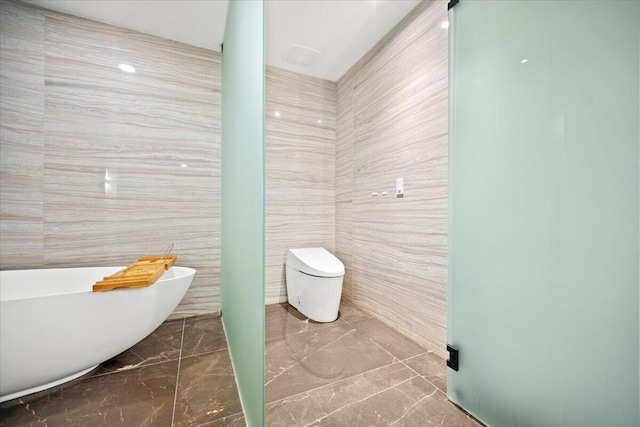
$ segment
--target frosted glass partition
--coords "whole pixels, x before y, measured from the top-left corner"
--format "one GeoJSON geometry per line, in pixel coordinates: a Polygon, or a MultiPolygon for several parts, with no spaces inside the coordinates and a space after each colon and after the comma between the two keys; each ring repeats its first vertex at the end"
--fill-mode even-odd
{"type": "Polygon", "coordinates": [[[639,45],[640,1],[475,1],[463,0],[451,10],[450,247],[448,342],[460,350],[460,371],[448,370],[448,397],[491,426],[639,426],[639,417],[639,107],[639,45]]]}
{"type": "Polygon", "coordinates": [[[225,29],[222,65],[222,222],[221,244],[222,317],[247,425],[253,427],[264,426],[264,188],[264,114],[265,94],[264,33],[264,5],[262,1],[230,1],[225,29]]]}

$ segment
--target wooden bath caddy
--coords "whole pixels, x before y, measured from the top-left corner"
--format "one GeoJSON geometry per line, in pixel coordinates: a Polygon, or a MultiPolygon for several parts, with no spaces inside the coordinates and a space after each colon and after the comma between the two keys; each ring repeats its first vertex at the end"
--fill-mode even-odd
{"type": "Polygon", "coordinates": [[[141,258],[127,267],[110,276],[106,277],[102,280],[95,283],[93,286],[93,292],[107,291],[118,288],[134,288],[147,287],[154,283],[176,262],[177,255],[167,255],[165,256],[146,256],[141,258]]]}

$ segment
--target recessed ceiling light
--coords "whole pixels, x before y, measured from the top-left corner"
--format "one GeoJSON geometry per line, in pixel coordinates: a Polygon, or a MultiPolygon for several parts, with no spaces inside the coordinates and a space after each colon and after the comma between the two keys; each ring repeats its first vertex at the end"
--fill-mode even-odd
{"type": "Polygon", "coordinates": [[[320,120],[317,120],[317,123],[320,124],[322,123],[322,120],[318,119],[320,120]]]}
{"type": "Polygon", "coordinates": [[[136,71],[136,69],[132,66],[128,64],[119,64],[119,66],[118,66],[120,69],[121,70],[128,73],[135,73],[136,71]]]}
{"type": "Polygon", "coordinates": [[[444,29],[448,29],[449,27],[449,22],[447,21],[443,21],[445,22],[441,23],[441,28],[444,29]]]}
{"type": "Polygon", "coordinates": [[[275,117],[280,117],[281,115],[282,114],[278,111],[277,110],[274,114],[275,117]]]}
{"type": "Polygon", "coordinates": [[[523,64],[528,62],[528,59],[525,59],[521,60],[521,63],[523,64]]]}
{"type": "Polygon", "coordinates": [[[185,164],[181,164],[182,169],[183,168],[187,168],[187,165],[185,164]]]}

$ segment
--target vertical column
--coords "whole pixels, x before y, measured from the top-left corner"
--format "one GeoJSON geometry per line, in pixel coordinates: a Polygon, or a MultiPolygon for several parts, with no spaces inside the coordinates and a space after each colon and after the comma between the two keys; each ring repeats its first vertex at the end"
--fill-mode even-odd
{"type": "Polygon", "coordinates": [[[230,1],[226,24],[222,62],[222,170],[221,297],[223,321],[247,425],[253,427],[264,426],[264,257],[264,145],[265,66],[264,59],[264,1],[238,1],[230,1]]]}

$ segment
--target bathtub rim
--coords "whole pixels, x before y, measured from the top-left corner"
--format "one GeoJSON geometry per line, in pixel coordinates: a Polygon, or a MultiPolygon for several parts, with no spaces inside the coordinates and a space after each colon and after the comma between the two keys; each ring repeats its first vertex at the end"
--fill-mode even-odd
{"type": "MultiPolygon", "coordinates": [[[[41,274],[46,271],[49,272],[61,272],[82,269],[90,270],[92,269],[96,270],[100,269],[112,272],[107,274],[112,274],[127,267],[125,266],[94,266],[90,267],[73,267],[51,268],[22,269],[10,270],[0,270],[0,279],[4,273],[10,275],[17,274],[41,274]]],[[[14,297],[6,292],[2,292],[2,283],[6,281],[0,280],[0,303],[41,298],[48,298],[57,296],[68,295],[83,293],[93,293],[92,287],[93,283],[87,283],[85,289],[81,289],[59,292],[37,293],[39,294],[14,297]]],[[[174,265],[161,276],[157,281],[150,285],[142,288],[116,288],[107,292],[120,292],[135,289],[142,289],[152,287],[157,284],[172,280],[179,279],[191,275],[195,276],[197,270],[193,268],[174,265]],[[174,273],[174,277],[167,277],[166,273],[170,271],[174,273]]],[[[99,294],[104,292],[95,292],[99,294]]]]}

